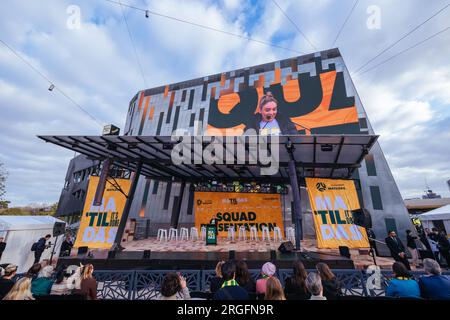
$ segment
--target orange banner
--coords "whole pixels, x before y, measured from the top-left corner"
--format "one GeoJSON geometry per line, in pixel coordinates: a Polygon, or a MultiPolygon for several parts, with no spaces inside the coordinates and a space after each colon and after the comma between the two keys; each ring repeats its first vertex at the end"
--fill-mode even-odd
{"type": "Polygon", "coordinates": [[[263,227],[268,226],[272,238],[274,227],[280,227],[282,233],[284,232],[280,194],[242,193],[212,192],[195,192],[194,202],[195,204],[195,224],[199,231],[202,225],[209,224],[214,214],[217,220],[218,233],[219,237],[227,237],[229,228],[235,228],[237,238],[238,232],[240,226],[244,226],[249,233],[250,227],[254,226],[257,228],[259,237],[261,237],[263,227]]]}
{"type": "MultiPolygon", "coordinates": [[[[99,181],[99,177],[95,176],[89,176],[89,184],[82,216],[79,229],[74,247],[86,246],[90,248],[95,248],[110,249],[115,239],[119,223],[122,215],[126,200],[126,196],[118,190],[107,180],[101,206],[93,206],[94,197],[99,181]]],[[[130,180],[126,179],[114,179],[127,195],[130,188],[130,180]]]]}
{"type": "Polygon", "coordinates": [[[305,178],[313,214],[318,244],[318,248],[337,248],[340,246],[346,246],[350,248],[368,248],[369,244],[367,234],[364,228],[354,225],[351,210],[359,209],[360,205],[353,180],[342,180],[311,178],[305,178]]]}

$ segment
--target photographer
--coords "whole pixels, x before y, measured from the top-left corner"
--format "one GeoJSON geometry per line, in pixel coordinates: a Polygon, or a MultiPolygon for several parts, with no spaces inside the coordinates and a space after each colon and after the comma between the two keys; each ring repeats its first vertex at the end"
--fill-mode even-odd
{"type": "Polygon", "coordinates": [[[52,237],[50,236],[52,235],[48,234],[44,237],[39,239],[32,247],[32,251],[34,251],[35,258],[34,263],[39,263],[41,256],[44,250],[49,248],[51,246],[46,244],[46,242],[52,237]]]}

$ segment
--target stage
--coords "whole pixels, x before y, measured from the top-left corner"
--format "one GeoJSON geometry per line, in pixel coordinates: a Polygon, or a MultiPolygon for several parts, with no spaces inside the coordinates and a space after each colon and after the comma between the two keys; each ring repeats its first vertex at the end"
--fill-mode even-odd
{"type": "MultiPolygon", "coordinates": [[[[67,265],[92,263],[97,270],[129,270],[136,269],[161,270],[172,269],[176,270],[187,269],[201,270],[214,269],[218,261],[225,260],[232,258],[246,261],[250,269],[259,269],[266,261],[272,261],[281,269],[291,269],[294,260],[300,259],[308,269],[314,269],[318,262],[325,262],[333,269],[361,269],[373,264],[372,257],[368,256],[363,250],[350,250],[351,259],[341,256],[338,249],[317,249],[315,239],[301,240],[302,252],[282,253],[277,250],[281,242],[246,241],[242,240],[231,241],[224,239],[219,239],[217,245],[205,245],[205,241],[177,241],[161,242],[155,238],[124,242],[124,251],[116,253],[114,257],[108,257],[108,250],[91,250],[92,258],[85,255],[76,255],[75,249],[71,257],[60,258],[58,263],[67,265]]],[[[391,268],[394,259],[377,257],[377,263],[383,268],[391,268]]]]}

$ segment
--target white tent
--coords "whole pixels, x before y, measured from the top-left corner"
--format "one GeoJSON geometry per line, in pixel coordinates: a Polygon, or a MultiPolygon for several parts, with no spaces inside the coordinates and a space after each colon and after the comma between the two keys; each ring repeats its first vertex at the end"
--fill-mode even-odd
{"type": "MultiPolygon", "coordinates": [[[[0,216],[0,236],[5,237],[6,247],[1,257],[0,264],[11,263],[18,266],[18,273],[26,272],[32,265],[34,261],[34,252],[31,251],[31,246],[41,238],[48,234],[53,234],[53,229],[55,222],[65,222],[50,216],[0,216]]],[[[44,251],[41,257],[41,261],[44,259],[50,259],[52,251],[54,249],[53,257],[58,257],[61,245],[63,241],[63,236],[59,236],[56,245],[49,248],[44,251]]],[[[52,237],[49,241],[54,245],[56,238],[52,237]]]]}
{"type": "Polygon", "coordinates": [[[443,223],[447,233],[448,235],[450,232],[450,204],[427,212],[419,215],[418,217],[424,225],[425,228],[430,228],[434,227],[433,221],[439,220],[443,221],[443,223]]]}

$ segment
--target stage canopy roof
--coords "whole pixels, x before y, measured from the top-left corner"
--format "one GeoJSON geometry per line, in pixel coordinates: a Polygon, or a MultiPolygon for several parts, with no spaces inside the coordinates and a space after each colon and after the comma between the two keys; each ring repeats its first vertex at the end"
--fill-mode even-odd
{"type": "Polygon", "coordinates": [[[350,178],[354,170],[358,167],[377,139],[377,135],[289,135],[291,136],[264,137],[269,145],[268,150],[272,150],[272,155],[279,159],[279,171],[273,175],[261,175],[261,167],[270,167],[252,154],[252,143],[256,136],[213,137],[201,136],[181,136],[183,143],[189,142],[200,144],[200,149],[194,147],[185,153],[191,160],[200,157],[202,153],[215,143],[223,147],[224,163],[207,164],[203,161],[197,164],[193,163],[174,164],[170,155],[181,141],[168,136],[38,136],[43,140],[77,152],[86,156],[91,159],[101,161],[111,157],[114,164],[125,169],[134,170],[139,162],[142,162],[142,174],[150,178],[160,180],[183,180],[191,182],[210,180],[230,181],[241,180],[269,182],[289,182],[288,165],[290,159],[289,146],[293,147],[292,152],[296,165],[298,175],[302,177],[341,178],[350,178]],[[245,151],[245,163],[238,162],[237,158],[242,156],[245,151]],[[226,163],[226,159],[234,159],[232,164],[226,163]],[[274,152],[276,144],[278,148],[278,157],[274,152]]]}

